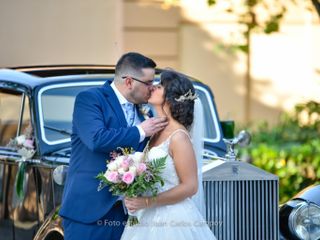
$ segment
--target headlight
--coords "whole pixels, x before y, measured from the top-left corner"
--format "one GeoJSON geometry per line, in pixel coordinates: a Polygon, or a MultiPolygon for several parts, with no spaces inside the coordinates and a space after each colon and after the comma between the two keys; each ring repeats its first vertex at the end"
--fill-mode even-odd
{"type": "Polygon", "coordinates": [[[305,240],[316,240],[320,239],[320,207],[314,204],[303,201],[299,201],[299,202],[289,215],[289,228],[292,234],[300,239],[305,240]]]}

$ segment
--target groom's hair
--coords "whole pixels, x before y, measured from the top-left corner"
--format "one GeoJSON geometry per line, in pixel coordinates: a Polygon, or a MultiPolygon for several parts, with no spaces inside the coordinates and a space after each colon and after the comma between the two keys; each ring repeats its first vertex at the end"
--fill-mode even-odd
{"type": "Polygon", "coordinates": [[[131,52],[124,54],[118,61],[115,68],[115,73],[116,79],[120,79],[124,76],[130,75],[129,76],[135,75],[132,77],[137,76],[141,76],[142,74],[142,69],[145,68],[154,68],[156,67],[156,63],[151,59],[141,54],[134,52],[131,52]]]}

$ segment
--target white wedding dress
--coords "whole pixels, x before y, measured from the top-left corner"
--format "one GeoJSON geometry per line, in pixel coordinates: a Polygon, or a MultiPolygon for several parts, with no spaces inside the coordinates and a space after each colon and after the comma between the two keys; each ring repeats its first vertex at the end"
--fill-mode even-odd
{"type": "MultiPolygon", "coordinates": [[[[138,211],[139,224],[131,226],[127,224],[120,240],[142,240],[146,239],[155,240],[198,240],[202,239],[209,240],[216,239],[206,223],[206,222],[190,197],[180,202],[171,205],[167,205],[144,209],[138,211]]],[[[166,162],[166,166],[162,173],[162,177],[164,180],[164,186],[160,187],[159,192],[164,192],[178,185],[179,184],[179,180],[172,157],[168,154],[168,150],[171,136],[178,131],[182,131],[187,134],[184,130],[180,129],[171,134],[171,135],[168,139],[159,145],[151,148],[147,154],[147,160],[157,159],[167,155],[166,162]]]]}

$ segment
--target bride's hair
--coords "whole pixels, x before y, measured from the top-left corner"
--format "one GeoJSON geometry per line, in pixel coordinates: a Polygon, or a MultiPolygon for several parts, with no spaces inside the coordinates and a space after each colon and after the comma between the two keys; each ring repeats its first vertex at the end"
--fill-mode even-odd
{"type": "Polygon", "coordinates": [[[177,101],[180,97],[185,95],[190,91],[195,97],[195,90],[191,81],[185,76],[181,74],[171,70],[164,70],[161,74],[160,78],[160,82],[164,89],[164,96],[165,102],[167,102],[169,106],[170,112],[172,117],[181,124],[187,129],[189,130],[193,122],[194,116],[194,99],[187,99],[183,101],[177,101]]]}

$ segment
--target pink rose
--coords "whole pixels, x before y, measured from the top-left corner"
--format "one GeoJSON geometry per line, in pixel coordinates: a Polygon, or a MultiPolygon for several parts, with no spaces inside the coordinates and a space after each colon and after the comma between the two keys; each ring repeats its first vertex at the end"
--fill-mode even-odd
{"type": "Polygon", "coordinates": [[[34,147],[33,143],[34,145],[34,140],[32,139],[26,139],[24,143],[23,142],[23,146],[28,147],[26,148],[33,149],[34,147]]]}
{"type": "Polygon", "coordinates": [[[121,167],[126,170],[128,169],[130,163],[128,158],[126,159],[124,159],[121,163],[121,167]]]}
{"type": "Polygon", "coordinates": [[[135,177],[133,173],[129,171],[129,172],[124,173],[122,177],[122,181],[129,185],[130,184],[134,181],[134,177],[135,177]]]}
{"type": "Polygon", "coordinates": [[[147,168],[145,163],[140,163],[138,166],[137,171],[139,175],[143,173],[147,168]]]}
{"type": "Polygon", "coordinates": [[[113,183],[117,183],[118,181],[118,173],[114,171],[110,172],[108,172],[106,177],[108,181],[112,182],[113,183]]]}

